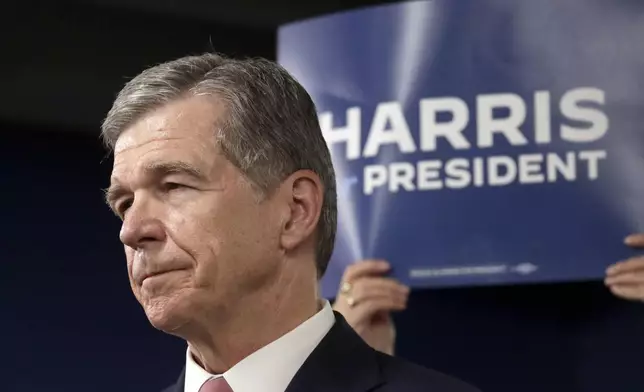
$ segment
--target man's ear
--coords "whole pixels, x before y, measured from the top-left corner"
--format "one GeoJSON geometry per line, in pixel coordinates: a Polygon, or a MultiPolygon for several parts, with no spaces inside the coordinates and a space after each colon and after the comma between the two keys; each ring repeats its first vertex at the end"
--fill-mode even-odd
{"type": "Polygon", "coordinates": [[[300,170],[289,176],[282,184],[280,192],[285,199],[288,205],[290,213],[283,223],[281,239],[281,244],[284,249],[291,250],[295,248],[312,236],[316,228],[320,218],[323,199],[323,187],[318,175],[309,170],[300,170]]]}

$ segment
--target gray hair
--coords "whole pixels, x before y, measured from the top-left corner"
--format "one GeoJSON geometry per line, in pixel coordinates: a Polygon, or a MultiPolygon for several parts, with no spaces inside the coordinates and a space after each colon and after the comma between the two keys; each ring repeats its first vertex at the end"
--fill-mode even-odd
{"type": "Polygon", "coordinates": [[[314,103],[308,93],[284,68],[273,62],[263,59],[230,59],[218,54],[207,53],[199,56],[189,56],[161,64],[145,70],[125,85],[118,95],[102,125],[102,138],[108,148],[112,151],[121,133],[139,119],[153,110],[187,95],[215,95],[223,101],[227,110],[226,118],[219,125],[222,131],[217,135],[213,132],[225,157],[236,166],[264,197],[288,176],[298,170],[309,169],[319,176],[324,189],[323,203],[317,229],[316,263],[319,277],[325,272],[334,247],[337,223],[336,183],[330,153],[321,131],[314,103]]]}

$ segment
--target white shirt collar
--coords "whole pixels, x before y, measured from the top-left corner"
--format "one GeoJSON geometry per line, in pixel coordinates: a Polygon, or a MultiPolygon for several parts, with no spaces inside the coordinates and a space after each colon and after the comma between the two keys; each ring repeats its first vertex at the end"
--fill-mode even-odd
{"type": "Polygon", "coordinates": [[[284,392],[286,388],[301,366],[331,328],[336,320],[330,304],[325,299],[323,309],[291,331],[245,358],[222,375],[214,375],[209,373],[196,363],[192,356],[189,347],[187,350],[184,392],[198,392],[199,388],[209,379],[224,376],[234,392],[254,392],[260,390],[264,392],[284,392]]]}

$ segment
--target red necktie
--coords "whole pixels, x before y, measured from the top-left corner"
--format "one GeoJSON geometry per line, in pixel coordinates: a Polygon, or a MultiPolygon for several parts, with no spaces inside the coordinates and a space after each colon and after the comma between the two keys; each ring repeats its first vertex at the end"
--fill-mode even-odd
{"type": "Polygon", "coordinates": [[[200,387],[199,392],[234,392],[227,382],[223,377],[218,377],[220,378],[211,379],[206,382],[200,387]]]}

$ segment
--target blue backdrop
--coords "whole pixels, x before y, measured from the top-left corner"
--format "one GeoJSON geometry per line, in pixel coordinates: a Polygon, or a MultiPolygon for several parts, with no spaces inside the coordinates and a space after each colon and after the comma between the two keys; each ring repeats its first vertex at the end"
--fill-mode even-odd
{"type": "Polygon", "coordinates": [[[629,233],[644,230],[644,182],[636,179],[644,164],[644,90],[640,84],[644,77],[644,26],[641,22],[644,3],[625,2],[476,0],[436,0],[393,4],[326,16],[282,26],[278,38],[278,60],[304,84],[317,104],[321,126],[331,147],[338,176],[340,228],[335,254],[323,286],[324,295],[334,295],[344,266],[361,258],[385,258],[394,264],[393,275],[410,285],[432,287],[600,278],[608,265],[629,255],[621,240],[629,233]]]}

